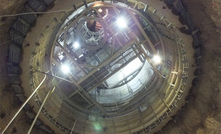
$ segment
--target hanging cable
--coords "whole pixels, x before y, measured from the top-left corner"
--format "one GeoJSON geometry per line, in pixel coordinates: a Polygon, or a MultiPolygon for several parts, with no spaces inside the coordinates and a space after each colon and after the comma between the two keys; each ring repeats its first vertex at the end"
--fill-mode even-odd
{"type": "Polygon", "coordinates": [[[26,15],[39,14],[43,14],[56,13],[70,11],[74,9],[67,9],[65,10],[58,10],[54,11],[42,12],[29,12],[25,13],[11,14],[5,15],[1,15],[0,18],[5,17],[10,17],[19,16],[26,15]]]}
{"type": "MultiPolygon", "coordinates": [[[[1,15],[0,18],[6,17],[10,17],[19,16],[25,15],[40,14],[45,14],[56,13],[70,11],[75,9],[68,9],[66,10],[58,10],[54,11],[42,12],[29,12],[25,13],[13,14],[5,15],[1,15]]],[[[20,35],[18,36],[13,39],[3,42],[0,43],[0,46],[4,46],[2,45],[9,43],[11,41],[16,39],[25,37],[27,35],[20,35]]]]}

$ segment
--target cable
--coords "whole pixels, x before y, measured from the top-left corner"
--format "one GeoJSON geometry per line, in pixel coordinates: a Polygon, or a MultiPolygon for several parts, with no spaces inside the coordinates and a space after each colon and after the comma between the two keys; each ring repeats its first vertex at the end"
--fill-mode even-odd
{"type": "Polygon", "coordinates": [[[25,37],[27,35],[19,35],[13,39],[7,40],[9,41],[1,42],[0,41],[0,46],[2,46],[6,44],[11,42],[12,41],[16,39],[25,37]]]}
{"type": "Polygon", "coordinates": [[[5,15],[1,15],[0,18],[5,17],[9,17],[20,16],[25,15],[38,14],[43,14],[56,13],[68,11],[75,10],[73,9],[69,9],[65,10],[58,10],[54,11],[42,12],[29,12],[25,13],[13,14],[5,15]]]}
{"type": "MultiPolygon", "coordinates": [[[[25,15],[38,14],[42,14],[57,13],[66,11],[70,11],[74,9],[68,9],[66,10],[61,10],[46,12],[35,12],[21,13],[17,14],[5,15],[0,16],[0,18],[5,17],[9,17],[20,16],[25,15]]],[[[2,42],[1,41],[0,46],[2,46],[8,43],[13,40],[17,39],[18,38],[22,38],[26,36],[27,35],[19,35],[13,39],[7,40],[9,41],[2,42]]]]}

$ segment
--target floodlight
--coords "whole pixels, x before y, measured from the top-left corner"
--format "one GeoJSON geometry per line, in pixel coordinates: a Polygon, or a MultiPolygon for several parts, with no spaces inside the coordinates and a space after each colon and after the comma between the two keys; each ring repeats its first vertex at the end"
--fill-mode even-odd
{"type": "Polygon", "coordinates": [[[73,43],[73,47],[76,49],[78,49],[80,46],[79,41],[78,43],[77,41],[73,43]]]}
{"type": "Polygon", "coordinates": [[[100,8],[98,10],[98,12],[102,13],[100,12],[104,11],[100,8]]]}
{"type": "Polygon", "coordinates": [[[155,64],[160,64],[162,60],[160,56],[158,55],[154,55],[156,56],[153,56],[152,60],[154,63],[155,64]]]}
{"type": "Polygon", "coordinates": [[[117,26],[120,28],[126,28],[127,26],[127,20],[123,17],[119,17],[116,22],[117,26]]]}
{"type": "Polygon", "coordinates": [[[61,67],[61,71],[65,74],[66,74],[70,73],[70,69],[69,65],[65,64],[62,64],[61,67]]]}

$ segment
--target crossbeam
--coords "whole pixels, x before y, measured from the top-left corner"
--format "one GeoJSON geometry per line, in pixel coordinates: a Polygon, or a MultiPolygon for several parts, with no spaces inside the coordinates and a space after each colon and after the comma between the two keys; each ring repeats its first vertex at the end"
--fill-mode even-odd
{"type": "Polygon", "coordinates": [[[131,16],[135,22],[143,36],[144,36],[148,44],[151,48],[153,52],[153,56],[154,55],[158,52],[157,51],[150,39],[147,35],[139,22],[136,18],[134,14],[129,11],[128,11],[131,16]]]}
{"type": "MultiPolygon", "coordinates": [[[[112,72],[112,74],[116,73],[117,72],[122,69],[122,68],[126,66],[132,61],[142,54],[143,53],[140,53],[138,54],[134,57],[129,60],[123,65],[119,68],[112,72]]],[[[111,75],[107,76],[106,78],[104,78],[100,81],[99,82],[99,83],[94,86],[94,87],[90,88],[88,92],[92,91],[94,88],[95,86],[96,87],[112,76],[113,75],[111,75]]]]}
{"type": "MultiPolygon", "coordinates": [[[[71,83],[77,86],[79,91],[80,91],[82,95],[86,96],[87,99],[86,100],[88,99],[94,103],[102,112],[102,113],[106,113],[104,108],[92,97],[91,97],[89,93],[84,90],[77,82],[78,81],[74,80],[72,76],[68,76],[68,77],[71,81],[69,82],[71,83]]],[[[71,96],[69,96],[69,98],[73,96],[76,92],[74,92],[74,94],[73,92],[71,96]]],[[[55,63],[56,61],[59,66],[61,64],[55,60],[54,61],[55,63]]],[[[70,81],[66,81],[68,82],[70,81]]]]}
{"type": "Polygon", "coordinates": [[[116,58],[122,53],[136,42],[137,41],[133,40],[131,41],[124,46],[123,47],[122,49],[117,52],[111,57],[95,68],[90,72],[83,78],[78,81],[78,85],[79,84],[81,83],[92,75],[99,69],[110,63],[110,62],[116,58]]]}

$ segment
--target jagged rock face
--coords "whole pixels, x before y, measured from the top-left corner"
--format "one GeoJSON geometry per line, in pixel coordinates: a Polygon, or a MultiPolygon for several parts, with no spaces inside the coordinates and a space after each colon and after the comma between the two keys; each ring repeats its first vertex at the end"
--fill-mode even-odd
{"type": "Polygon", "coordinates": [[[6,81],[7,84],[7,70],[5,64],[6,66],[7,56],[7,52],[8,46],[10,43],[9,33],[8,32],[12,23],[15,19],[17,17],[2,17],[2,15],[6,15],[13,14],[20,12],[23,8],[24,4],[26,0],[15,1],[13,0],[7,1],[9,0],[1,0],[0,9],[0,17],[1,15],[0,22],[0,48],[1,46],[0,53],[1,54],[0,61],[0,67],[1,77],[0,75],[1,81],[1,86],[6,85],[4,84],[6,81]],[[4,80],[5,82],[3,82],[4,80]]]}
{"type": "MultiPolygon", "coordinates": [[[[202,52],[201,64],[199,70],[197,79],[194,87],[190,91],[189,95],[187,98],[186,104],[173,118],[159,133],[168,134],[196,133],[197,134],[213,134],[220,133],[221,121],[220,105],[221,101],[221,97],[220,93],[221,87],[221,42],[220,38],[221,26],[221,0],[201,1],[203,0],[186,0],[183,1],[191,15],[191,17],[198,28],[201,34],[202,52]]],[[[9,34],[8,32],[13,21],[16,17],[1,17],[0,20],[0,71],[0,115],[1,113],[0,122],[0,132],[3,128],[2,127],[6,124],[18,108],[20,104],[18,104],[12,92],[9,92],[7,73],[7,66],[6,68],[8,46],[10,43],[9,34]]],[[[17,1],[13,0],[1,0],[0,11],[0,15],[13,14],[21,11],[26,0],[21,0],[17,1]]],[[[21,133],[26,132],[30,125],[26,123],[26,118],[24,113],[22,113],[11,126],[8,132],[11,133],[21,133]]],[[[33,133],[44,133],[39,130],[34,130],[33,133]]]]}
{"type": "Polygon", "coordinates": [[[220,74],[221,59],[220,30],[221,15],[220,13],[221,1],[219,0],[206,1],[194,0],[190,0],[186,1],[183,1],[186,5],[189,12],[195,24],[199,29],[201,34],[200,36],[202,45],[202,57],[200,70],[201,70],[197,80],[196,86],[191,90],[188,98],[191,98],[183,109],[178,116],[165,127],[162,131],[162,133],[182,133],[189,132],[187,133],[206,134],[215,134],[220,133],[221,120],[220,107],[221,98],[220,91],[221,89],[220,84],[221,72],[220,74]]]}
{"type": "MultiPolygon", "coordinates": [[[[20,12],[23,8],[24,4],[26,1],[27,0],[13,1],[15,0],[10,1],[6,0],[2,0],[1,2],[0,9],[0,15],[4,15],[13,14],[20,12]]],[[[1,17],[0,20],[0,29],[1,29],[0,33],[1,37],[0,35],[1,45],[3,45],[9,43],[8,33],[10,26],[12,22],[16,17],[1,17]],[[5,43],[2,42],[5,41],[5,43]]]]}
{"type": "MultiPolygon", "coordinates": [[[[14,108],[16,108],[19,106],[13,96],[12,92],[10,92],[9,82],[7,74],[7,66],[6,64],[7,60],[8,46],[10,42],[9,33],[8,33],[10,26],[12,22],[16,17],[1,17],[0,20],[0,55],[1,53],[0,62],[0,82],[1,80],[0,89],[0,101],[1,99],[0,108],[1,106],[0,111],[1,116],[0,121],[0,132],[3,128],[1,127],[5,126],[5,122],[8,122],[9,119],[11,114],[9,113],[14,112],[15,112],[14,108]]],[[[25,0],[18,1],[14,1],[2,0],[0,6],[0,15],[13,14],[18,12],[22,10],[23,5],[25,1],[25,0]]],[[[14,130],[15,133],[17,130],[14,125],[9,131],[10,132],[11,132],[14,130]]]]}
{"type": "MultiPolygon", "coordinates": [[[[7,71],[8,51],[8,46],[10,45],[9,30],[13,21],[18,17],[1,17],[0,20],[0,72],[0,103],[0,131],[4,130],[3,129],[18,109],[21,104],[19,102],[16,98],[14,93],[12,91],[11,93],[7,71]]],[[[25,1],[27,0],[21,0],[17,1],[13,0],[1,0],[0,9],[0,16],[4,15],[8,15],[15,14],[21,12],[24,6],[25,1]]],[[[16,133],[26,133],[28,130],[30,124],[28,123],[27,122],[26,114],[22,111],[14,122],[10,127],[7,132],[11,134],[16,133]]],[[[32,133],[41,133],[43,134],[46,133],[41,130],[34,129],[32,133]]]]}

